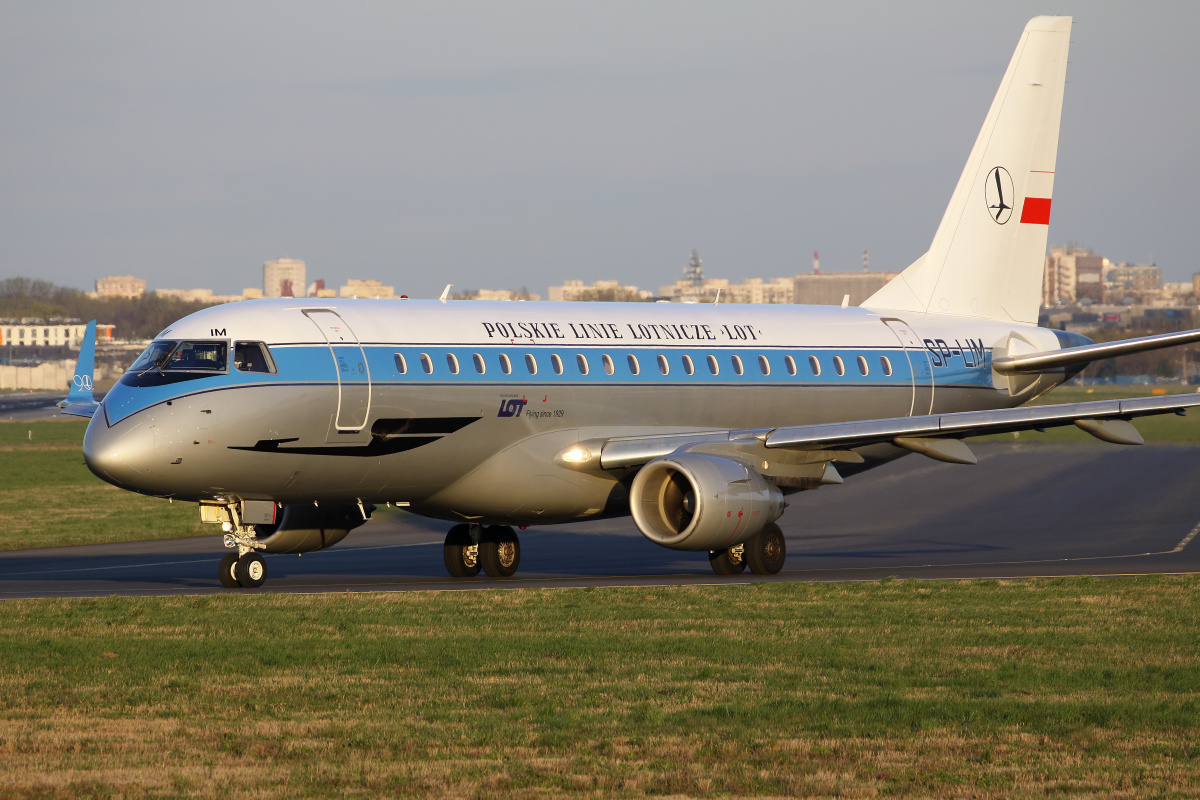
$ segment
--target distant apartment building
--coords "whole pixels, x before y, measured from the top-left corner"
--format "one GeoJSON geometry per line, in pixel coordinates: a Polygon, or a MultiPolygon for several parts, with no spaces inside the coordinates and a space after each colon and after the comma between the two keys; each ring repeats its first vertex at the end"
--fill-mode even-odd
{"type": "MultiPolygon", "coordinates": [[[[56,320],[32,319],[27,318],[19,320],[0,320],[0,346],[63,347],[79,350],[87,325],[76,320],[56,320]]],[[[115,325],[97,323],[97,341],[105,343],[113,342],[115,325]]]]}
{"type": "Polygon", "coordinates": [[[339,298],[395,298],[395,287],[382,285],[379,280],[369,280],[349,279],[339,290],[339,298]]]}
{"type": "Polygon", "coordinates": [[[115,297],[135,298],[144,295],[146,290],[146,281],[129,275],[125,276],[110,276],[95,280],[95,295],[102,298],[115,297]]]}
{"type": "Polygon", "coordinates": [[[649,297],[649,292],[640,292],[637,286],[620,284],[614,280],[598,280],[587,286],[581,280],[566,280],[562,286],[550,286],[548,290],[549,301],[639,301],[649,297]]]}
{"type": "Polygon", "coordinates": [[[306,266],[304,261],[285,257],[264,262],[263,296],[269,298],[304,296],[306,287],[306,266]]]}
{"type": "Polygon", "coordinates": [[[479,289],[474,299],[480,300],[499,301],[517,301],[521,300],[536,301],[541,299],[540,295],[522,291],[479,289]]]}
{"type": "Polygon", "coordinates": [[[899,274],[895,272],[857,272],[800,273],[794,277],[794,302],[798,304],[813,305],[840,305],[845,301],[850,306],[858,306],[899,274]]]}
{"type": "Polygon", "coordinates": [[[1046,307],[1071,304],[1084,300],[1093,303],[1102,302],[1104,298],[1104,272],[1107,260],[1087,248],[1069,245],[1051,247],[1044,267],[1042,294],[1042,305],[1046,307]]]}
{"type": "Polygon", "coordinates": [[[1105,282],[1109,291],[1142,293],[1159,291],[1162,287],[1162,278],[1161,271],[1156,265],[1150,264],[1131,265],[1126,263],[1109,266],[1105,276],[1105,282]]]}

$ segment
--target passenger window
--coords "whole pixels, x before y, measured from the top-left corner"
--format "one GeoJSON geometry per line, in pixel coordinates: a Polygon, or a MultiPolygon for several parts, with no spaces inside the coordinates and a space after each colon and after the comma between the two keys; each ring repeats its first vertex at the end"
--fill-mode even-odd
{"type": "Polygon", "coordinates": [[[710,353],[706,358],[709,371],[713,375],[719,375],[719,366],[716,357],[710,353]]]}
{"type": "Polygon", "coordinates": [[[527,370],[530,375],[537,375],[537,363],[534,356],[528,353],[524,357],[527,370]]]}
{"type": "Polygon", "coordinates": [[[454,353],[447,353],[446,358],[451,373],[457,375],[459,372],[459,363],[454,353]]]}
{"type": "Polygon", "coordinates": [[[504,353],[500,353],[499,358],[502,372],[507,375],[512,373],[512,364],[508,355],[504,353]]]}
{"type": "Polygon", "coordinates": [[[759,355],[757,359],[760,371],[765,376],[770,375],[771,370],[769,362],[765,355],[759,355]]]}
{"type": "Polygon", "coordinates": [[[481,354],[475,353],[473,356],[473,362],[477,373],[481,375],[486,373],[486,367],[485,362],[481,354]]]}
{"type": "Polygon", "coordinates": [[[550,355],[553,371],[559,375],[563,374],[564,368],[562,360],[558,354],[555,353],[550,355]]]}
{"type": "Polygon", "coordinates": [[[637,357],[632,354],[628,354],[627,360],[630,371],[634,376],[640,374],[640,366],[637,357]]]}
{"type": "Polygon", "coordinates": [[[690,356],[685,353],[682,357],[682,361],[685,372],[689,376],[694,374],[695,369],[694,364],[690,356]]]}
{"type": "Polygon", "coordinates": [[[613,375],[615,371],[615,366],[611,357],[607,354],[602,354],[602,361],[603,367],[607,375],[613,375]]]}
{"type": "Polygon", "coordinates": [[[657,357],[657,363],[661,374],[665,375],[669,375],[669,365],[665,355],[659,354],[657,357]]]}
{"type": "Polygon", "coordinates": [[[835,370],[838,376],[844,376],[845,372],[845,366],[843,361],[840,356],[834,355],[833,359],[835,370]]]}
{"type": "Polygon", "coordinates": [[[792,376],[797,376],[797,368],[796,363],[793,357],[787,354],[784,359],[785,365],[789,375],[792,376]]]}
{"type": "Polygon", "coordinates": [[[584,354],[577,354],[576,357],[577,365],[579,370],[582,375],[589,375],[589,364],[584,354]]]}
{"type": "Polygon", "coordinates": [[[265,344],[260,342],[236,342],[234,350],[234,360],[235,368],[242,372],[274,373],[275,369],[265,344]]]}
{"type": "Polygon", "coordinates": [[[892,377],[893,371],[890,360],[885,356],[880,356],[880,363],[885,376],[892,377]]]}
{"type": "Polygon", "coordinates": [[[425,374],[433,374],[434,369],[433,362],[427,353],[421,353],[420,358],[425,374]]]}
{"type": "Polygon", "coordinates": [[[868,362],[865,357],[858,355],[856,361],[857,359],[858,370],[862,376],[867,376],[869,372],[868,362]]]}
{"type": "Polygon", "coordinates": [[[811,371],[814,376],[821,376],[821,368],[819,360],[816,356],[809,356],[808,360],[811,371]]]}
{"type": "Polygon", "coordinates": [[[744,372],[744,367],[741,358],[735,354],[731,356],[731,361],[735,374],[741,376],[744,372]]]}
{"type": "Polygon", "coordinates": [[[407,366],[405,358],[402,353],[395,353],[394,357],[395,364],[398,374],[407,374],[407,366]]]}

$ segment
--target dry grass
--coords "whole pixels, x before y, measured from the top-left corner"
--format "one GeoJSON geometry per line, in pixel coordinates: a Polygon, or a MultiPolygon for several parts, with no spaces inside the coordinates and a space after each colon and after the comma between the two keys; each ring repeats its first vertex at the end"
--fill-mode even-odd
{"type": "Polygon", "coordinates": [[[696,588],[531,590],[319,596],[238,595],[150,599],[12,601],[0,619],[0,795],[254,796],[693,796],[1184,797],[1200,786],[1200,641],[1194,577],[957,584],[753,585],[696,588]]]}

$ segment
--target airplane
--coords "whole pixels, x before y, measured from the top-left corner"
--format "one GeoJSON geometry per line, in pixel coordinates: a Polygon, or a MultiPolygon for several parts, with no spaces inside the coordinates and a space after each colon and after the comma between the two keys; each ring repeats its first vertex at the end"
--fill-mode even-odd
{"type": "Polygon", "coordinates": [[[1200,341],[1197,329],[1097,345],[1082,335],[1037,326],[1072,18],[1039,16],[1027,24],[927,252],[859,307],[712,304],[576,303],[282,298],[215,306],[185,317],[161,332],[98,404],[91,393],[93,328],[63,412],[91,417],[82,445],[86,464],[100,478],[129,491],[198,504],[201,521],[222,527],[227,552],[217,573],[226,588],[259,588],[267,577],[263,554],[304,553],[334,546],[383,503],[451,523],[442,548],[446,570],[456,578],[515,575],[522,555],[516,528],[626,515],[648,539],[666,548],[707,553],[718,575],[777,573],[787,554],[778,521],[791,494],[837,483],[910,453],[960,465],[976,462],[964,437],[1074,425],[1109,443],[1141,444],[1133,418],[1186,411],[1200,396],[1168,396],[1023,407],[1098,359],[1200,341]]]}

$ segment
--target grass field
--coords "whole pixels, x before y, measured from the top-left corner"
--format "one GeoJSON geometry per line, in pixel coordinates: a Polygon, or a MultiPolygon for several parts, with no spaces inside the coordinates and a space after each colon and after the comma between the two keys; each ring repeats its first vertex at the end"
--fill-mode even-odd
{"type": "Polygon", "coordinates": [[[0,796],[394,796],[517,797],[702,796],[1188,797],[1200,791],[1200,579],[1193,577],[972,583],[780,584],[632,589],[568,589],[300,596],[255,595],[10,601],[0,607],[0,796]]]}
{"type": "Polygon", "coordinates": [[[87,421],[52,421],[0,422],[0,550],[66,545],[168,538],[214,532],[201,529],[195,504],[171,503],[121,490],[96,478],[84,464],[80,448],[87,421]]]}

